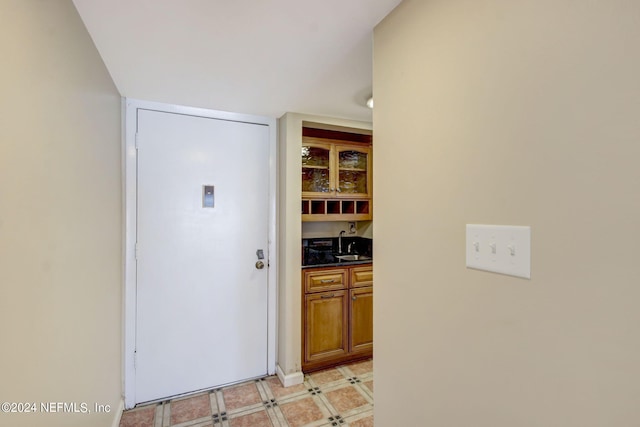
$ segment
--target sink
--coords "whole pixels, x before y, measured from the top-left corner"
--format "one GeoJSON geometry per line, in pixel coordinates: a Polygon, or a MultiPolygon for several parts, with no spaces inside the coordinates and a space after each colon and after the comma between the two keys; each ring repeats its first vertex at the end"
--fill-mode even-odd
{"type": "Polygon", "coordinates": [[[372,258],[368,256],[356,254],[347,254],[345,255],[336,255],[335,257],[340,260],[343,261],[350,261],[367,260],[371,260],[372,258]]]}

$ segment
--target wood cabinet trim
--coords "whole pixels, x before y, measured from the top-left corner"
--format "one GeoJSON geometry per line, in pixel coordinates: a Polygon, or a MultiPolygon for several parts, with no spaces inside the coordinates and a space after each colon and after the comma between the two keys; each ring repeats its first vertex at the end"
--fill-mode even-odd
{"type": "Polygon", "coordinates": [[[364,148],[364,149],[372,147],[372,143],[366,142],[353,141],[333,139],[329,138],[325,138],[306,136],[302,136],[302,145],[326,145],[340,146],[353,147],[364,148]]]}

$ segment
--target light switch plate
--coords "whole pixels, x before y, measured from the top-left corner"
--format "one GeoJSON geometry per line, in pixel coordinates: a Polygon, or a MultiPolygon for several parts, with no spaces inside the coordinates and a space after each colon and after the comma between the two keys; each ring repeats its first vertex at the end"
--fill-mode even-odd
{"type": "Polygon", "coordinates": [[[530,226],[514,226],[494,225],[466,224],[466,266],[470,268],[494,272],[524,278],[530,279],[531,275],[530,258],[531,258],[530,239],[530,226]]]}

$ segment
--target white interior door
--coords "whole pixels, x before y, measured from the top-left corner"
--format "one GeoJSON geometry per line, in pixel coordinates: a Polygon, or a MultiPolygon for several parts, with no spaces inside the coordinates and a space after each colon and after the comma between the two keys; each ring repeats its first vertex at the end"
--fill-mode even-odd
{"type": "Polygon", "coordinates": [[[138,110],[136,347],[135,364],[136,403],[158,399],[264,375],[267,371],[268,276],[267,272],[269,211],[269,127],[264,125],[147,110],[138,110]],[[264,250],[264,269],[257,269],[257,250],[264,250]],[[214,194],[203,195],[210,190],[210,185],[214,194]]]}

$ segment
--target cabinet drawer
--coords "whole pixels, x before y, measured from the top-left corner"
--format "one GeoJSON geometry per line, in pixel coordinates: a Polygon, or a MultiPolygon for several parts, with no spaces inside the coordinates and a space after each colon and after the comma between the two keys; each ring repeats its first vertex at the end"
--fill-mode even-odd
{"type": "Polygon", "coordinates": [[[307,293],[343,289],[346,287],[347,279],[347,269],[336,269],[334,270],[306,271],[304,273],[305,292],[307,293]]]}
{"type": "Polygon", "coordinates": [[[361,267],[355,267],[351,269],[351,287],[373,286],[373,269],[371,265],[361,267]]]}

